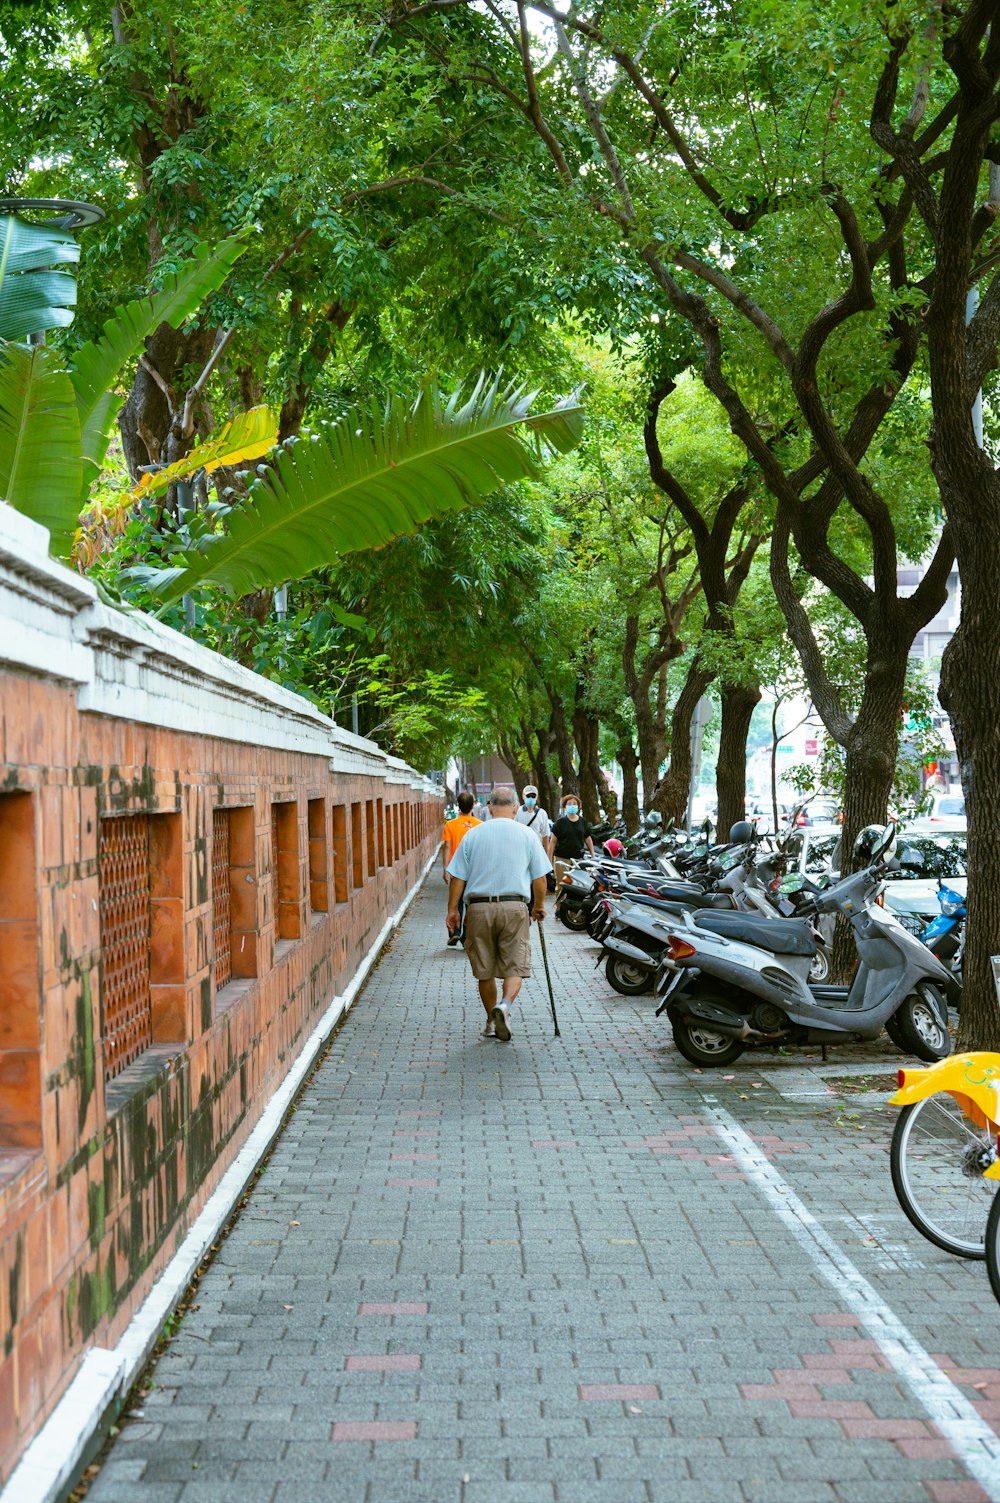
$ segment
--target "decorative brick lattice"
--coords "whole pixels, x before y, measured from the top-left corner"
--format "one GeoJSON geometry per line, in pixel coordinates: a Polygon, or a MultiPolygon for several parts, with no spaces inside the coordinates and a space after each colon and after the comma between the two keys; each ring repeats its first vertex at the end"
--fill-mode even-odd
{"type": "Polygon", "coordinates": [[[148,817],[142,814],[101,819],[99,855],[103,1028],[106,1080],[116,1076],[153,1042],[150,989],[150,893],[148,817]]]}
{"type": "Polygon", "coordinates": [[[212,877],[214,964],[214,978],[217,991],[228,984],[232,977],[231,956],[231,933],[232,927],[230,877],[229,813],[225,810],[216,808],[213,813],[212,877]]]}

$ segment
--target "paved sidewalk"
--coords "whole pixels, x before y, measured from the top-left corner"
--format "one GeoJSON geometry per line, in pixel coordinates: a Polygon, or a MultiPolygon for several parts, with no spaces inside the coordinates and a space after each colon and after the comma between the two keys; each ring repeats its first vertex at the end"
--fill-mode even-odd
{"type": "MultiPolygon", "coordinates": [[[[975,1483],[907,1385],[804,1249],[718,1126],[718,1107],[737,1120],[780,1179],[772,1197],[795,1194],[991,1426],[1000,1420],[1000,1317],[982,1265],[959,1262],[922,1241],[897,1209],[889,1178],[886,1094],[827,1095],[817,1059],[746,1056],[724,1073],[699,1074],[678,1058],[649,998],[623,999],[607,988],[590,941],[550,922],[547,932],[563,1037],[553,1041],[542,976],[526,985],[510,1046],[480,1038],[483,1017],[463,953],[445,949],[443,887],[433,874],[305,1093],[256,1188],[154,1372],[155,1387],[124,1425],[88,1495],[88,1503],[682,1503],[968,1503],[1000,1493],[975,1483]]],[[[827,1074],[895,1073],[895,1054],[853,1050],[830,1057],[827,1074]]]]}

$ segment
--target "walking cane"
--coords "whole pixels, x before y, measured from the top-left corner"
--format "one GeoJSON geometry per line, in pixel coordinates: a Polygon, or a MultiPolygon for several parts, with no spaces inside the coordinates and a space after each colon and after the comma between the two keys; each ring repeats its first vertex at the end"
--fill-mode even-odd
{"type": "Polygon", "coordinates": [[[544,927],[544,923],[540,921],[538,925],[545,972],[549,994],[550,1006],[554,1027],[554,1037],[561,1037],[557,1016],[547,954],[544,927]]]}

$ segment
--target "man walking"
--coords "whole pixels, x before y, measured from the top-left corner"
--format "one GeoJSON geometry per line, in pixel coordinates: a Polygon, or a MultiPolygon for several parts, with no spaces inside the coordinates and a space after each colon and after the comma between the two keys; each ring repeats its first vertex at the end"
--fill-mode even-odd
{"type": "Polygon", "coordinates": [[[466,834],[447,867],[450,885],[447,925],[451,935],[460,929],[459,905],[463,898],[467,906],[465,948],[486,1014],[485,1037],[493,1035],[505,1042],[510,1041],[509,1014],[524,979],[531,974],[530,919],[542,922],[545,917],[546,877],[552,866],[540,841],[516,821],[517,799],[512,789],[495,788],[490,796],[491,820],[466,834]],[[498,1002],[496,978],[502,977],[502,994],[498,1002]]]}
{"type": "MultiPolygon", "coordinates": [[[[474,800],[470,792],[461,792],[458,797],[458,812],[456,816],[445,823],[443,830],[442,863],[443,879],[447,884],[450,880],[447,873],[448,865],[466,834],[482,822],[472,815],[474,800]]],[[[462,922],[464,915],[464,903],[459,906],[459,927],[455,933],[451,933],[447,943],[449,947],[457,945],[463,939],[462,922]]]]}
{"type": "Polygon", "coordinates": [[[521,806],[516,815],[517,822],[532,830],[546,847],[551,831],[550,821],[546,810],[538,805],[538,788],[534,785],[524,785],[521,806]]]}

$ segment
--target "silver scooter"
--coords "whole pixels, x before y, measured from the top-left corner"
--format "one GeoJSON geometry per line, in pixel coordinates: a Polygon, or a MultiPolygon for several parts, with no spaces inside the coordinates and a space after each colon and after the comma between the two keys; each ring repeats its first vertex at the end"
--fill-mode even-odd
{"type": "MultiPolygon", "coordinates": [[[[638,995],[653,990],[664,952],[680,915],[689,908],[740,911],[747,915],[786,923],[777,910],[769,884],[761,879],[772,874],[777,862],[772,859],[758,863],[756,842],[749,842],[724,853],[715,862],[720,874],[714,892],[700,895],[697,904],[678,898],[674,901],[662,901],[623,894],[616,898],[604,898],[597,924],[590,926],[591,935],[603,945],[594,969],[607,959],[605,977],[614,990],[625,995],[638,995]]],[[[816,949],[809,971],[809,981],[824,981],[829,973],[829,953],[823,934],[815,931],[816,949]]]]}
{"type": "MultiPolygon", "coordinates": [[[[961,993],[953,977],[937,958],[886,909],[876,904],[895,845],[895,827],[862,830],[855,847],[856,857],[869,863],[832,886],[812,893],[810,906],[818,914],[844,914],[849,919],[858,952],[858,965],[850,987],[808,982],[817,947],[808,922],[753,918],[740,914],[686,914],[669,924],[670,937],[657,985],[678,1049],[690,1062],[703,1067],[729,1065],[750,1046],[802,1046],[874,1039],[884,1028],[898,1048],[932,1063],[952,1052],[946,1004],[957,1004],[961,993]]],[[[797,872],[780,884],[787,891],[801,891],[807,880],[797,872]]]]}

